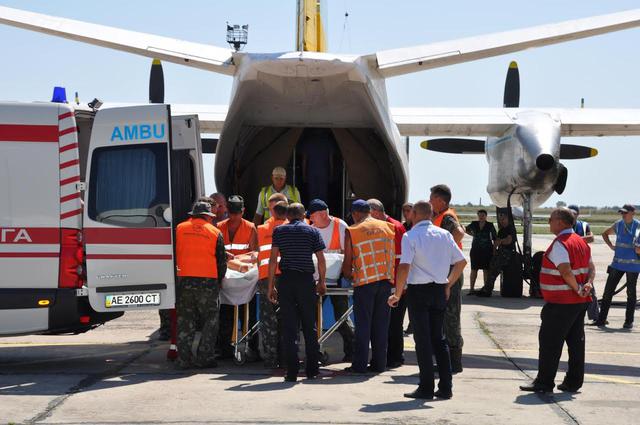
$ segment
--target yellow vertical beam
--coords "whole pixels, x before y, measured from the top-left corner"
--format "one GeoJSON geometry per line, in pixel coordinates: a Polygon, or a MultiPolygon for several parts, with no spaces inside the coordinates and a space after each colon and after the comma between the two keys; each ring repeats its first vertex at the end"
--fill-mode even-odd
{"type": "Polygon", "coordinates": [[[307,51],[322,52],[326,51],[326,37],[324,28],[322,23],[323,13],[322,0],[298,0],[297,11],[297,38],[296,49],[299,51],[307,51]]]}

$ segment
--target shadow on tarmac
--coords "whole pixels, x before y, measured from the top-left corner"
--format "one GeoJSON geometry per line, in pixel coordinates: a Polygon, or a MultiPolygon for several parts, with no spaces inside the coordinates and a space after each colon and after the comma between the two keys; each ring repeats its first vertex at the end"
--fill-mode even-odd
{"type": "Polygon", "coordinates": [[[411,399],[411,400],[393,402],[376,404],[366,404],[358,411],[366,413],[373,413],[394,412],[415,410],[424,409],[432,409],[432,406],[425,404],[428,400],[411,399]]]}
{"type": "Polygon", "coordinates": [[[462,305],[479,305],[488,306],[510,310],[525,310],[533,306],[540,306],[544,305],[544,301],[542,299],[529,297],[513,298],[509,298],[501,297],[498,291],[494,291],[492,297],[486,298],[478,297],[474,295],[466,295],[467,291],[463,290],[462,305]]]}
{"type": "Polygon", "coordinates": [[[520,395],[515,398],[514,403],[522,405],[540,405],[547,404],[564,401],[568,401],[573,400],[576,393],[557,392],[553,393],[530,393],[524,393],[520,395]]]}

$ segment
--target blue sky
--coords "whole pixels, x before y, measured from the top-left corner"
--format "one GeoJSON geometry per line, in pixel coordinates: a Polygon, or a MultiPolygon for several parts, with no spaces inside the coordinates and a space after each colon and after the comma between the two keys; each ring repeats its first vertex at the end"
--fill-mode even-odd
{"type": "MultiPolygon", "coordinates": [[[[501,107],[505,73],[510,60],[518,60],[521,74],[521,106],[578,107],[583,96],[587,107],[614,108],[640,108],[639,28],[597,37],[389,79],[387,85],[390,104],[396,106],[501,107]]],[[[403,2],[328,0],[329,51],[343,53],[371,53],[379,50],[471,36],[631,9],[638,6],[637,1],[565,0],[538,0],[534,2],[493,0],[489,2],[459,0],[454,2],[408,1],[403,2]],[[345,32],[345,12],[349,13],[345,32]]],[[[225,22],[250,25],[248,52],[292,51],[295,37],[295,0],[251,1],[128,1],[112,0],[108,2],[23,0],[17,1],[0,0],[1,5],[225,47],[225,22]]],[[[96,97],[109,101],[142,102],[147,101],[149,59],[0,25],[0,100],[49,100],[53,85],[65,85],[71,98],[76,90],[84,102],[96,97]]],[[[601,154],[593,159],[564,162],[569,169],[569,180],[565,194],[552,196],[546,205],[554,205],[558,200],[585,205],[618,205],[629,202],[640,204],[635,170],[640,159],[640,137],[625,138],[564,138],[565,142],[596,147],[601,154]]],[[[486,192],[486,162],[482,156],[455,156],[423,151],[418,147],[419,138],[414,138],[410,152],[410,200],[424,199],[430,186],[444,182],[452,187],[455,203],[490,201],[486,192]]],[[[232,79],[228,77],[171,64],[164,64],[167,103],[228,103],[232,79]]],[[[212,160],[207,161],[208,188],[213,189],[212,160]]]]}

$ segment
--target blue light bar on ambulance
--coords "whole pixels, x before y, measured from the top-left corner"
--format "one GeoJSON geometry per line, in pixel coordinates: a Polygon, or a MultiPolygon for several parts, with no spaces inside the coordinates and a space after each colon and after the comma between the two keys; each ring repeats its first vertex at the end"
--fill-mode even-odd
{"type": "Polygon", "coordinates": [[[67,103],[66,90],[64,87],[54,87],[53,94],[51,102],[56,103],[67,103]]]}

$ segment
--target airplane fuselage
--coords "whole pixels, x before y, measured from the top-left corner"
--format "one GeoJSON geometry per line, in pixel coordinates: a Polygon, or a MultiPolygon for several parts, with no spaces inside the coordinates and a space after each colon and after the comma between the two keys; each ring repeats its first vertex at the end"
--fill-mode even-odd
{"type": "MultiPolygon", "coordinates": [[[[250,209],[260,187],[268,184],[271,170],[274,166],[290,164],[295,155],[295,150],[306,129],[325,129],[330,138],[334,139],[344,160],[344,170],[348,175],[347,198],[351,195],[362,198],[376,197],[382,200],[390,211],[397,210],[406,199],[408,187],[408,169],[407,158],[399,131],[390,114],[384,79],[364,61],[357,57],[314,52],[293,52],[278,54],[234,54],[234,64],[236,69],[228,114],[218,143],[215,168],[216,186],[225,193],[247,193],[250,209]]],[[[289,182],[299,184],[305,176],[297,174],[289,182]]]]}

